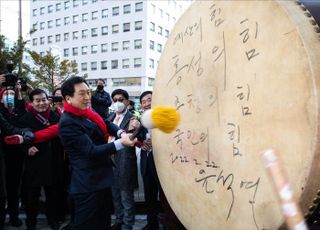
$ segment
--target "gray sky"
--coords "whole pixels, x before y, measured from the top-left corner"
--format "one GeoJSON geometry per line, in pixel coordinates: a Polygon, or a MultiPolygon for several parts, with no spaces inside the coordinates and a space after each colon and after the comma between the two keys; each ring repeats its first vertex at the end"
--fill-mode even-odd
{"type": "MultiPolygon", "coordinates": [[[[0,8],[1,30],[1,34],[10,39],[14,41],[16,41],[18,37],[18,17],[19,1],[17,0],[0,0],[0,8]]],[[[30,0],[22,0],[22,18],[23,22],[22,29],[22,35],[26,40],[30,29],[30,0]]]]}

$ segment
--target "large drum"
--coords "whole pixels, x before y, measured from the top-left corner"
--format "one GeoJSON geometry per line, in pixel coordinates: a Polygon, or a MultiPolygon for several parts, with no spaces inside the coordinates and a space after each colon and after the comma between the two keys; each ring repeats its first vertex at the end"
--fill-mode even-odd
{"type": "Polygon", "coordinates": [[[168,135],[157,131],[153,132],[154,155],[161,184],[168,199],[177,216],[188,229],[234,229],[238,230],[261,229],[279,229],[284,222],[273,188],[260,159],[261,154],[264,150],[272,148],[280,155],[293,187],[305,214],[311,212],[318,201],[317,193],[320,188],[319,116],[320,110],[320,47],[319,28],[310,13],[302,4],[291,1],[261,0],[231,1],[216,0],[218,1],[195,1],[178,22],[169,37],[158,67],[153,97],[153,105],[167,105],[176,107],[181,114],[181,123],[173,133],[168,135]]]}

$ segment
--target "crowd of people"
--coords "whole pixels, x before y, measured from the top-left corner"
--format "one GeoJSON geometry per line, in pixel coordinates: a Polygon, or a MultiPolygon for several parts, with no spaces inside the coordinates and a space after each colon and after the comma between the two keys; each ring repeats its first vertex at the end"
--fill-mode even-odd
{"type": "MultiPolygon", "coordinates": [[[[122,89],[116,89],[110,94],[104,90],[106,81],[100,79],[96,81],[97,89],[92,92],[84,78],[78,77],[72,77],[63,83],[62,87],[55,90],[52,96],[48,96],[47,92],[39,88],[29,90],[27,94],[23,97],[20,83],[9,86],[2,86],[0,92],[0,120],[1,124],[0,169],[0,230],[4,225],[8,213],[11,226],[19,227],[23,224],[19,216],[19,205],[24,204],[26,216],[26,225],[28,230],[36,229],[39,206],[39,198],[42,190],[45,195],[45,212],[49,226],[53,229],[61,229],[61,223],[65,222],[67,213],[71,215],[70,223],[64,229],[115,229],[132,229],[135,219],[135,209],[134,192],[138,185],[138,171],[136,149],[141,148],[140,168],[143,179],[146,210],[147,214],[147,225],[142,229],[159,229],[159,222],[167,229],[184,229],[170,207],[161,188],[154,163],[150,130],[144,129],[136,137],[132,136],[133,131],[140,126],[139,115],[130,99],[128,92],[122,89]],[[116,218],[115,223],[111,227],[111,216],[113,212],[116,218]],[[109,113],[111,104],[113,111],[109,113]]],[[[151,109],[152,91],[145,91],[140,95],[141,112],[151,109]]],[[[0,84],[7,80],[0,74],[0,84]]]]}

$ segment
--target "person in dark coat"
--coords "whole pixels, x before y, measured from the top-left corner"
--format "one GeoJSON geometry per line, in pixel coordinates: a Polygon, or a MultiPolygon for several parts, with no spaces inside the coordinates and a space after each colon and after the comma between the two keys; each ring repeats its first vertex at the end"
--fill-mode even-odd
{"type": "MultiPolygon", "coordinates": [[[[58,229],[57,214],[58,214],[57,205],[57,186],[61,178],[61,166],[63,159],[61,159],[63,149],[58,138],[55,138],[51,140],[30,146],[27,149],[27,155],[25,162],[23,176],[23,182],[26,194],[26,221],[27,229],[30,230],[36,229],[40,192],[42,186],[45,192],[46,202],[46,214],[48,222],[52,229],[58,229]]],[[[29,96],[32,106],[30,110],[25,115],[21,117],[20,122],[23,126],[31,128],[34,131],[41,130],[51,125],[59,122],[59,115],[50,110],[49,101],[46,92],[41,89],[36,89],[31,92],[29,96]]]]}
{"type": "MultiPolygon", "coordinates": [[[[137,159],[136,154],[135,147],[127,147],[115,153],[114,159],[115,165],[114,169],[115,181],[114,185],[112,187],[112,195],[116,218],[116,223],[112,227],[113,230],[130,229],[133,227],[135,214],[134,209],[134,189],[138,187],[137,170],[137,159]]],[[[127,109],[129,102],[129,97],[128,92],[122,89],[115,89],[111,95],[115,111],[116,112],[109,117],[110,121],[117,125],[123,130],[130,131],[135,128],[131,126],[130,120],[135,117],[127,109]]]]}
{"type": "MultiPolygon", "coordinates": [[[[4,157],[2,149],[2,140],[0,143],[0,229],[2,229],[4,225],[5,221],[5,211],[6,195],[7,195],[6,191],[5,174],[5,170],[4,157]]],[[[6,135],[17,134],[24,136],[26,142],[34,140],[33,139],[33,133],[25,129],[21,129],[14,126],[7,121],[4,116],[0,113],[0,134],[2,135],[6,135]]]]}
{"type": "Polygon", "coordinates": [[[130,140],[129,135],[115,125],[108,121],[104,122],[100,116],[90,108],[91,93],[87,83],[82,77],[72,77],[62,84],[62,94],[65,100],[64,107],[64,112],[59,123],[59,136],[62,142],[70,162],[71,178],[69,192],[72,198],[74,206],[74,220],[71,226],[72,230],[101,230],[110,229],[111,189],[113,182],[113,172],[112,168],[113,164],[110,157],[111,154],[127,146],[134,146],[136,139],[134,141],[130,140]],[[122,137],[111,143],[107,143],[109,135],[122,137]]]}
{"type": "Polygon", "coordinates": [[[94,91],[91,99],[92,107],[103,119],[107,119],[109,112],[109,106],[110,106],[112,102],[109,93],[104,90],[105,82],[103,79],[99,79],[96,81],[97,87],[97,88],[95,92],[94,91]]]}
{"type": "MultiPolygon", "coordinates": [[[[154,230],[159,228],[159,219],[165,229],[172,230],[185,230],[185,228],[176,216],[169,204],[161,187],[159,179],[157,173],[153,156],[153,153],[151,137],[151,130],[144,129],[141,134],[139,139],[143,141],[141,148],[140,160],[140,164],[141,174],[143,178],[145,199],[147,210],[147,225],[141,230],[154,230]],[[164,213],[159,214],[160,206],[163,212],[164,213]],[[160,205],[159,206],[158,196],[160,201],[160,205]]],[[[141,94],[140,98],[141,108],[145,111],[151,109],[152,95],[152,91],[146,91],[141,94]]]]}
{"type": "MultiPolygon", "coordinates": [[[[7,198],[7,208],[10,218],[10,224],[15,227],[20,227],[22,224],[22,222],[19,218],[19,196],[20,192],[21,178],[24,156],[23,149],[18,145],[11,145],[3,144],[3,149],[5,161],[6,169],[6,176],[7,198]]],[[[22,98],[21,93],[21,86],[18,82],[15,87],[4,87],[0,92],[0,113],[4,116],[7,121],[13,125],[18,123],[20,117],[26,113],[25,106],[25,102],[22,98]]],[[[5,135],[1,135],[1,140],[3,140],[5,135]]]]}

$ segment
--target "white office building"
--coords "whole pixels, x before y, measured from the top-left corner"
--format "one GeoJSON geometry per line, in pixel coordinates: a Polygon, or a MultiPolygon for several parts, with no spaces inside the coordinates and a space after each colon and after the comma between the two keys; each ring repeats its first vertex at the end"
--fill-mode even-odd
{"type": "Polygon", "coordinates": [[[96,79],[101,78],[106,79],[108,93],[117,88],[122,88],[128,91],[130,96],[137,98],[141,92],[152,89],[155,77],[157,65],[169,34],[178,18],[190,4],[191,0],[134,1],[126,0],[119,1],[99,0],[63,0],[56,1],[30,0],[31,19],[30,23],[34,32],[31,36],[31,48],[44,56],[49,49],[64,59],[77,60],[79,75],[88,74],[88,81],[94,89],[96,79]]]}

